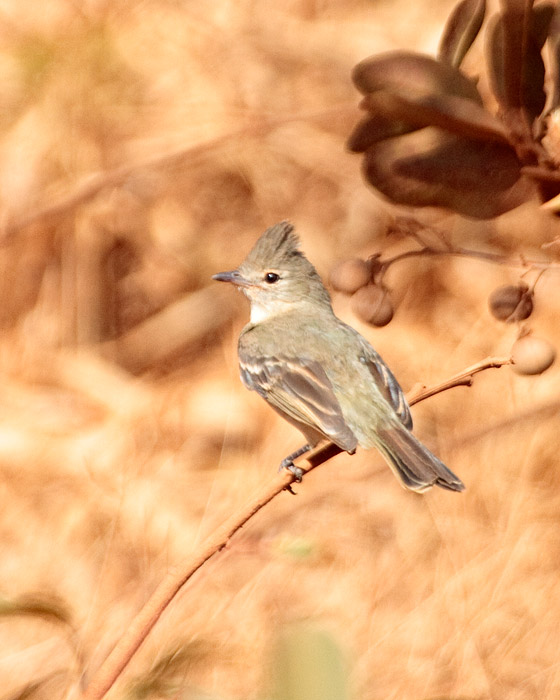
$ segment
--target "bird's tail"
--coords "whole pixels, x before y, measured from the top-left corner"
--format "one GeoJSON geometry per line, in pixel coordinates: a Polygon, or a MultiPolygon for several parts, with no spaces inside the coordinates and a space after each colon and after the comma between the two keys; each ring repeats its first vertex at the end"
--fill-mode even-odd
{"type": "Polygon", "coordinates": [[[376,430],[379,441],[376,445],[396,475],[405,487],[416,492],[422,492],[430,488],[434,485],[453,491],[463,491],[465,487],[461,480],[445,466],[445,464],[434,455],[401,423],[392,423],[376,430]]]}

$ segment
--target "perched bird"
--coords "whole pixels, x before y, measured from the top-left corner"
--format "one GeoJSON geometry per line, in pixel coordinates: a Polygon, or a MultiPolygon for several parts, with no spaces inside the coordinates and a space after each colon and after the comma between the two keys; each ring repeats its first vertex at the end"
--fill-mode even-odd
{"type": "Polygon", "coordinates": [[[281,466],[294,470],[293,461],[326,438],[343,450],[352,454],[357,447],[378,449],[403,485],[418,493],[435,485],[454,491],[463,491],[464,484],[411,433],[412,421],[408,404],[397,381],[380,356],[360,334],[335,316],[329,295],[316,270],[300,250],[299,241],[290,223],[282,222],[266,230],[238,269],[213,275],[213,279],[233,283],[249,298],[251,305],[250,321],[241,332],[238,347],[241,378],[246,387],[257,392],[280,414],[302,432],[307,442],[303,447],[287,457],[281,466]]]}

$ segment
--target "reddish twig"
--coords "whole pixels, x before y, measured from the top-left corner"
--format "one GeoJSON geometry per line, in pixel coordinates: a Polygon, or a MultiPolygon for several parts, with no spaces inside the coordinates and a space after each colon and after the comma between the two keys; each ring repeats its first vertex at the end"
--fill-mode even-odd
{"type": "Polygon", "coordinates": [[[459,386],[468,386],[472,385],[474,375],[484,370],[492,368],[499,368],[505,365],[513,364],[510,357],[489,357],[469,367],[440,384],[429,387],[420,386],[412,389],[407,396],[408,404],[413,405],[425,399],[448,389],[459,386]]]}
{"type": "Polygon", "coordinates": [[[194,552],[181,563],[171,569],[130,624],[92,679],[82,695],[83,700],[100,700],[108,692],[136,652],[162,614],[182,587],[200,567],[213,556],[227,545],[232,536],[254,515],[295,480],[294,476],[284,469],[263,487],[242,507],[196,548],[194,552]]]}
{"type": "MultiPolygon", "coordinates": [[[[133,620],[83,692],[82,700],[101,700],[110,689],[133,657],[162,614],[185,583],[211,558],[227,546],[230,540],[255,514],[284,490],[289,490],[296,477],[284,469],[256,492],[251,499],[198,546],[195,551],[180,564],[171,569],[133,620]]],[[[439,384],[414,390],[408,400],[411,405],[456,386],[470,385],[475,374],[486,369],[499,367],[511,363],[511,359],[490,357],[471,366],[439,384]]],[[[325,440],[306,455],[302,466],[303,472],[309,472],[343,450],[325,440]]]]}

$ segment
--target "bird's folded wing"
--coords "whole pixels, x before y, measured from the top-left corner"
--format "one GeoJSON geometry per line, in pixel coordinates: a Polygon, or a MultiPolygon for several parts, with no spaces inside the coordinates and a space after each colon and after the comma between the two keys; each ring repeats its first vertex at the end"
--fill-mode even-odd
{"type": "Polygon", "coordinates": [[[367,342],[363,342],[363,354],[360,359],[365,363],[373,377],[381,393],[393,408],[402,422],[408,429],[412,429],[412,419],[408,403],[401,388],[393,374],[381,357],[367,342]]]}
{"type": "Polygon", "coordinates": [[[242,382],[250,389],[256,391],[281,413],[293,421],[306,425],[323,434],[337,445],[346,451],[353,451],[357,446],[357,439],[344,420],[341,408],[326,373],[318,362],[297,358],[289,358],[277,356],[253,357],[240,350],[240,368],[242,382]]]}

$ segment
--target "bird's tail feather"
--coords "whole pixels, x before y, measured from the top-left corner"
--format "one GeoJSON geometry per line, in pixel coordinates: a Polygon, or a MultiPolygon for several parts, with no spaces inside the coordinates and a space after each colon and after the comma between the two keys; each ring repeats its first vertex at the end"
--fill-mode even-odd
{"type": "Polygon", "coordinates": [[[377,446],[396,475],[405,487],[416,492],[421,492],[430,488],[434,485],[453,491],[463,491],[465,487],[461,480],[452,472],[415,437],[405,426],[399,423],[392,423],[377,430],[378,440],[377,446]]]}

